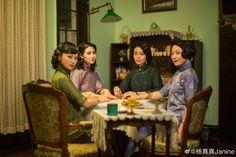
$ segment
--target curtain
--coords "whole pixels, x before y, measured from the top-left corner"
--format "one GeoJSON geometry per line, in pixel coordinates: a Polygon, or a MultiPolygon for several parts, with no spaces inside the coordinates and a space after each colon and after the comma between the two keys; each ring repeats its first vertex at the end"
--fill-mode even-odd
{"type": "Polygon", "coordinates": [[[30,81],[40,79],[46,79],[46,65],[45,42],[45,0],[0,0],[0,75],[0,113],[0,133],[3,134],[22,132],[28,128],[28,124],[22,96],[22,85],[30,81]]]}

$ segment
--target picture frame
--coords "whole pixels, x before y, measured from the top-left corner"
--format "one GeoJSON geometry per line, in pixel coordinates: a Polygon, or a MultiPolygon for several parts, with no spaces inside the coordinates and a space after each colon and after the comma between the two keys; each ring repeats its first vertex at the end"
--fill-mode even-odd
{"type": "Polygon", "coordinates": [[[177,0],[142,0],[142,13],[148,13],[155,12],[166,11],[177,10],[177,0]]]}

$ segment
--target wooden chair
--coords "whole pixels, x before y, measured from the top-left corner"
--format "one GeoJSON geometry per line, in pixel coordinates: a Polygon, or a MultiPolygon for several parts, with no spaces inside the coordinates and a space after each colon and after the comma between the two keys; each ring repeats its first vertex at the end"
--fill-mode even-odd
{"type": "Polygon", "coordinates": [[[42,80],[38,80],[37,82],[31,82],[23,85],[23,97],[30,129],[31,136],[32,142],[35,146],[34,151],[34,156],[46,157],[87,157],[98,156],[98,150],[97,146],[93,143],[81,143],[72,144],[68,143],[68,133],[71,131],[75,131],[80,129],[84,129],[92,126],[91,123],[82,122],[78,124],[73,124],[73,126],[70,126],[67,121],[67,99],[64,93],[51,87],[50,83],[42,80]]]}
{"type": "MultiPolygon", "coordinates": [[[[182,138],[181,143],[176,146],[174,146],[170,147],[170,154],[168,155],[177,156],[185,156],[189,152],[185,152],[185,150],[199,148],[201,135],[202,133],[204,120],[208,105],[209,100],[212,93],[212,87],[210,86],[204,89],[205,90],[200,91],[188,99],[187,108],[182,122],[179,128],[179,136],[182,138]],[[180,131],[181,126],[182,130],[180,131]]],[[[156,140],[155,143],[155,155],[166,155],[165,152],[165,145],[166,147],[165,141],[163,142],[158,141],[160,140],[156,140]]],[[[142,151],[145,153],[151,153],[151,138],[152,137],[148,136],[142,142],[140,146],[142,151]]]]}

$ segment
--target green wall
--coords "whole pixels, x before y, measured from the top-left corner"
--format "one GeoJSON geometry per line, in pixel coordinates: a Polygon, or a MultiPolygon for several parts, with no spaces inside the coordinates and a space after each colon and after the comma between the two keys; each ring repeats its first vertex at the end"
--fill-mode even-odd
{"type": "Polygon", "coordinates": [[[57,36],[56,27],[56,0],[47,0],[46,3],[46,47],[47,59],[46,57],[47,64],[46,66],[48,70],[47,73],[47,80],[51,81],[51,78],[54,71],[52,68],[51,63],[51,57],[55,48],[56,48],[57,44],[57,39],[56,34],[57,36]]]}
{"type": "MultiPolygon", "coordinates": [[[[104,86],[109,89],[110,77],[109,73],[110,69],[110,45],[112,42],[116,42],[115,39],[116,34],[115,29],[116,24],[114,23],[104,23],[100,22],[100,20],[107,12],[107,8],[105,7],[106,8],[101,8],[99,12],[95,14],[93,14],[89,16],[90,20],[90,41],[95,44],[97,45],[97,64],[98,66],[96,70],[100,76],[104,86]]],[[[104,4],[107,2],[113,2],[114,0],[113,1],[101,0],[90,0],[90,8],[99,6],[104,4]]]]}
{"type": "MultiPolygon", "coordinates": [[[[161,30],[173,30],[181,32],[186,32],[189,24],[193,27],[198,37],[203,43],[203,88],[211,84],[213,88],[213,94],[210,100],[209,106],[205,122],[205,124],[218,125],[218,107],[219,103],[218,99],[219,91],[219,60],[219,46],[218,42],[219,38],[218,25],[217,21],[218,19],[218,1],[214,0],[177,0],[177,11],[167,11],[142,14],[142,0],[90,0],[90,8],[99,6],[107,2],[111,2],[114,8],[116,13],[123,17],[122,21],[115,23],[109,23],[105,24],[100,22],[100,20],[105,14],[107,10],[106,8],[101,8],[99,13],[90,15],[90,41],[96,44],[98,49],[97,54],[97,63],[98,65],[97,70],[105,87],[109,88],[110,84],[109,79],[110,55],[110,44],[112,43],[121,42],[120,35],[123,27],[128,26],[133,32],[142,31],[148,31],[152,22],[156,22],[161,30]]],[[[50,23],[47,24],[47,34],[48,32],[47,43],[48,60],[49,66],[47,66],[49,70],[48,75],[49,80],[50,80],[52,73],[50,62],[52,52],[56,45],[56,38],[51,36],[56,36],[55,27],[55,20],[46,20],[50,23]]],[[[47,16],[53,13],[52,17],[56,11],[54,4],[55,0],[47,2],[52,8],[47,7],[48,12],[47,16]]]]}

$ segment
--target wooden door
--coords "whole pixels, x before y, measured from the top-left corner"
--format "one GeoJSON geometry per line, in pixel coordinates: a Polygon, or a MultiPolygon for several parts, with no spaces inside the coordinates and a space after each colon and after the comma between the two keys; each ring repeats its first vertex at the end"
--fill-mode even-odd
{"type": "Polygon", "coordinates": [[[236,100],[234,99],[236,96],[236,91],[235,93],[236,87],[236,33],[236,28],[233,28],[231,24],[226,24],[224,21],[224,24],[220,24],[219,37],[220,54],[219,55],[219,90],[219,116],[220,136],[220,140],[223,142],[235,143],[236,139],[236,127],[235,123],[236,117],[236,100]]]}

